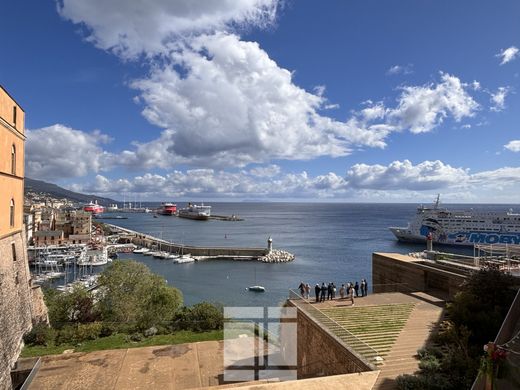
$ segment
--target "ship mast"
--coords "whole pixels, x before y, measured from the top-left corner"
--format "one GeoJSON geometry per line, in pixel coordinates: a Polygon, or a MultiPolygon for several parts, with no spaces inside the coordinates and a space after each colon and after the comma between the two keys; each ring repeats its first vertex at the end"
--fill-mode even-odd
{"type": "Polygon", "coordinates": [[[438,194],[436,200],[434,204],[434,209],[437,209],[440,203],[440,194],[438,194]]]}

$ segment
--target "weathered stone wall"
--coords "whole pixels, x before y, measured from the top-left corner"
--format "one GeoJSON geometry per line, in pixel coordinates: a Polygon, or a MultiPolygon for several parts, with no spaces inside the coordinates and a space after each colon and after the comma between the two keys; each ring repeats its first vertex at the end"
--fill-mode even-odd
{"type": "Polygon", "coordinates": [[[465,279],[465,275],[452,272],[441,268],[436,268],[434,264],[429,264],[423,261],[399,254],[389,253],[373,253],[372,258],[372,285],[374,293],[390,292],[399,291],[403,292],[410,291],[420,291],[439,292],[445,295],[446,298],[451,299],[459,290],[460,286],[465,279]],[[401,286],[395,284],[402,284],[401,286]]]}
{"type": "Polygon", "coordinates": [[[35,325],[40,323],[44,323],[49,324],[48,310],[45,304],[43,292],[40,286],[34,284],[31,288],[31,297],[32,319],[32,324],[35,325]]]}
{"type": "Polygon", "coordinates": [[[318,323],[299,309],[298,308],[297,321],[297,363],[298,379],[361,372],[370,371],[373,369],[353,353],[339,340],[325,329],[318,323]]]}
{"type": "Polygon", "coordinates": [[[32,323],[31,308],[32,302],[32,291],[25,244],[22,231],[0,240],[0,366],[0,389],[7,389],[11,388],[10,370],[18,358],[23,345],[23,335],[31,329],[32,323]],[[12,243],[16,249],[16,260],[13,259],[12,243]]]}

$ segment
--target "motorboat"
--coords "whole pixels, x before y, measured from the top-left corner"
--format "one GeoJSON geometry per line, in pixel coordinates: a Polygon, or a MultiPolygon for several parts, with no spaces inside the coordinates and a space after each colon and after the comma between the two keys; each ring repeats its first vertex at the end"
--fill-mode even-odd
{"type": "Polygon", "coordinates": [[[247,288],[247,290],[255,292],[265,292],[265,288],[263,286],[255,285],[256,286],[251,286],[247,288]]]}
{"type": "Polygon", "coordinates": [[[144,247],[137,249],[133,250],[133,253],[136,254],[144,254],[150,251],[151,250],[145,247],[144,247]]]}

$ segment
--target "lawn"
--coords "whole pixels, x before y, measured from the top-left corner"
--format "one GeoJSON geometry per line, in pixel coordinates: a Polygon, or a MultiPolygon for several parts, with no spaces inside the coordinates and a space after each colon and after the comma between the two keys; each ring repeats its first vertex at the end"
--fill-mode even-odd
{"type": "Polygon", "coordinates": [[[223,330],[214,330],[216,331],[203,332],[179,331],[173,334],[161,335],[157,335],[146,338],[141,341],[136,342],[128,340],[128,335],[124,334],[115,334],[110,336],[84,342],[75,346],[71,345],[47,346],[26,346],[22,351],[21,357],[30,357],[57,354],[61,354],[64,350],[72,349],[76,352],[88,352],[100,350],[132,348],[162,345],[178,344],[202,341],[223,340],[223,330]]]}

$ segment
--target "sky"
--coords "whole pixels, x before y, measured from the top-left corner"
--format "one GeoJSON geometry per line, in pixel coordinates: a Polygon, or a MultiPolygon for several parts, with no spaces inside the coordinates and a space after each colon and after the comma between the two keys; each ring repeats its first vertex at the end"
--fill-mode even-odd
{"type": "Polygon", "coordinates": [[[1,30],[3,58],[0,62],[0,82],[26,110],[26,175],[77,191],[110,197],[156,201],[217,201],[262,200],[338,202],[431,202],[438,192],[445,203],[518,203],[520,188],[520,5],[519,1],[378,0],[215,0],[29,0],[4,3],[1,30]]]}

